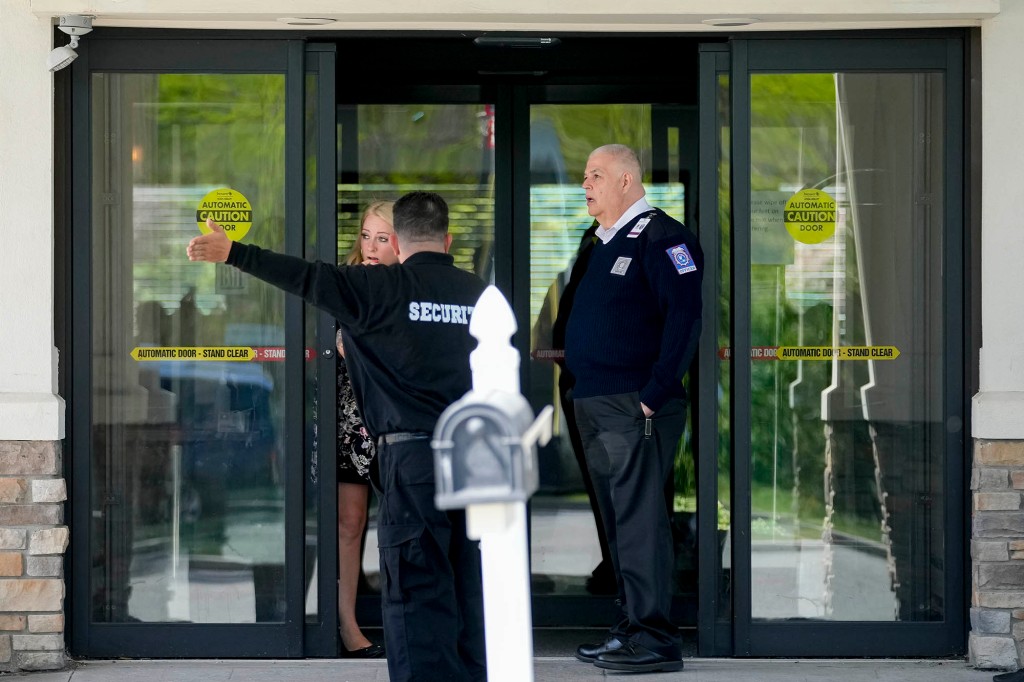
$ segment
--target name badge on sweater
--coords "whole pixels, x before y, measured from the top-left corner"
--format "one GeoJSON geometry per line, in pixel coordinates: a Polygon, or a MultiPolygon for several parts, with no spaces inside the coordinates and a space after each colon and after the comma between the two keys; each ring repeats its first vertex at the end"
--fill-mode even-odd
{"type": "Polygon", "coordinates": [[[637,222],[627,235],[627,238],[637,238],[642,232],[650,222],[650,217],[644,217],[637,222]]]}
{"type": "Polygon", "coordinates": [[[666,252],[673,264],[679,274],[695,271],[697,268],[695,263],[685,244],[681,244],[667,249],[666,252]]]}
{"type": "Polygon", "coordinates": [[[619,257],[614,264],[610,272],[615,275],[624,276],[630,264],[632,259],[627,257],[619,257]]]}

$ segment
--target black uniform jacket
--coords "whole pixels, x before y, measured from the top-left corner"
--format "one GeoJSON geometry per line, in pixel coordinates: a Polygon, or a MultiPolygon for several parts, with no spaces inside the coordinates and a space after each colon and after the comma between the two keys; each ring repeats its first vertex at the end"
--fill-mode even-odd
{"type": "Polygon", "coordinates": [[[476,276],[457,268],[449,254],[429,252],[414,253],[401,264],[389,266],[337,266],[319,261],[313,262],[234,242],[226,263],[300,297],[336,317],[342,326],[346,360],[365,425],[374,437],[396,432],[432,432],[440,413],[472,387],[469,354],[476,344],[468,329],[473,308],[486,285],[476,276]]]}

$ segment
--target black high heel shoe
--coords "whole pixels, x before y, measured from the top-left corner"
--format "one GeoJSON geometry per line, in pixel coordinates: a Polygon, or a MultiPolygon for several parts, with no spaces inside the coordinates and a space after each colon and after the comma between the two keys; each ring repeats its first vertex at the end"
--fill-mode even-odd
{"type": "Polygon", "coordinates": [[[374,643],[369,646],[351,651],[344,648],[344,644],[342,647],[341,657],[349,659],[377,659],[385,657],[385,650],[383,645],[374,643]]]}

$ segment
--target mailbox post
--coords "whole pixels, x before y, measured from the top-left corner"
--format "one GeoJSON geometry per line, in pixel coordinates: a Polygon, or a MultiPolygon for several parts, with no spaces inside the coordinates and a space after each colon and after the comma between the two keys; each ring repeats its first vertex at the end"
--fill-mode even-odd
{"type": "Polygon", "coordinates": [[[538,486],[536,448],[550,440],[552,407],[548,405],[534,421],[530,405],[520,392],[519,379],[520,356],[509,341],[517,328],[511,308],[496,287],[488,287],[475,305],[469,331],[479,341],[470,358],[474,388],[444,411],[435,428],[433,443],[436,484],[435,505],[440,509],[466,508],[468,537],[480,540],[483,578],[485,633],[489,682],[533,682],[532,623],[526,525],[526,502],[538,486]]]}

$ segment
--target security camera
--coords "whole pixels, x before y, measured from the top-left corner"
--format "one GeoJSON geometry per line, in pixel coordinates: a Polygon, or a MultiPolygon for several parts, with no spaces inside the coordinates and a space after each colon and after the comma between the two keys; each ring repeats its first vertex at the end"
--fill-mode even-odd
{"type": "Polygon", "coordinates": [[[93,16],[89,15],[73,15],[63,15],[59,17],[58,29],[71,36],[80,36],[91,32],[93,16]]]}
{"type": "Polygon", "coordinates": [[[69,65],[78,56],[75,50],[79,44],[79,37],[91,32],[93,16],[87,15],[72,15],[61,15],[57,26],[59,30],[71,36],[69,45],[55,48],[49,54],[47,60],[48,69],[53,72],[57,71],[69,65]]]}

